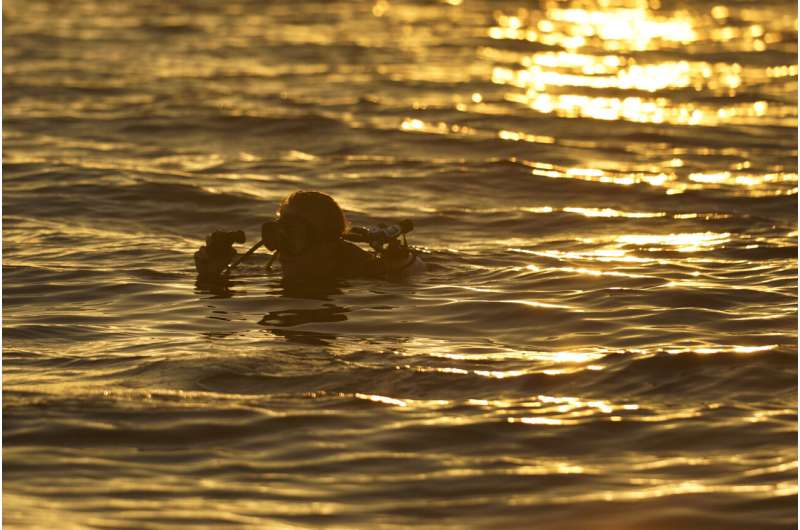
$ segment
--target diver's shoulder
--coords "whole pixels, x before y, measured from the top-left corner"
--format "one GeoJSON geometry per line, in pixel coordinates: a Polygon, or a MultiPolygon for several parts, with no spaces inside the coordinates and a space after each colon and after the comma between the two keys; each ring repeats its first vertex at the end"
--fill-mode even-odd
{"type": "Polygon", "coordinates": [[[342,275],[352,277],[370,277],[390,279],[403,279],[427,271],[427,265],[416,250],[409,248],[407,253],[401,256],[389,257],[385,255],[378,257],[373,254],[350,242],[340,240],[337,251],[342,275]]]}
{"type": "Polygon", "coordinates": [[[378,258],[354,244],[343,240],[339,240],[336,251],[337,255],[337,260],[338,276],[350,278],[361,277],[375,277],[380,276],[381,268],[378,258]]]}
{"type": "Polygon", "coordinates": [[[377,259],[374,255],[364,250],[353,243],[340,239],[338,241],[337,252],[340,258],[347,260],[372,261],[377,259]]]}

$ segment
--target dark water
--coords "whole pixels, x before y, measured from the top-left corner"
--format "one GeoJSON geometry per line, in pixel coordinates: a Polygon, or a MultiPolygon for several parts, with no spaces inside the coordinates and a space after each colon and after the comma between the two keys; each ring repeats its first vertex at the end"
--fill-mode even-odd
{"type": "Polygon", "coordinates": [[[173,528],[181,526],[271,528],[794,529],[797,517],[797,10],[794,2],[484,2],[51,2],[12,0],[4,3],[3,82],[3,509],[7,528],[173,528]],[[286,292],[277,272],[265,273],[266,253],[243,265],[226,293],[196,288],[191,255],[211,228],[245,229],[251,241],[282,197],[301,187],[334,195],[357,224],[410,218],[431,271],[407,283],[356,280],[323,294],[286,292]]]}

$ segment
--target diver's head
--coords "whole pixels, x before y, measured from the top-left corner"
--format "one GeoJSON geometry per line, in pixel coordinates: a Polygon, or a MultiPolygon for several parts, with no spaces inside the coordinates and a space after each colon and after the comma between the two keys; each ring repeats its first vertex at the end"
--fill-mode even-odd
{"type": "Polygon", "coordinates": [[[297,191],[285,198],[278,209],[278,221],[286,237],[279,254],[284,278],[294,277],[311,279],[330,276],[335,266],[335,254],[336,244],[347,229],[347,220],[342,210],[333,198],[326,194],[315,191],[297,191]]]}

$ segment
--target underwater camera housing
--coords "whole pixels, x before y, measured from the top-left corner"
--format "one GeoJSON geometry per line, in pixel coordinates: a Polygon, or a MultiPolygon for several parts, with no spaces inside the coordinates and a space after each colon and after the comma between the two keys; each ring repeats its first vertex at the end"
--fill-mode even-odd
{"type": "Polygon", "coordinates": [[[343,235],[343,239],[353,242],[364,242],[369,244],[377,254],[383,254],[399,249],[408,249],[405,235],[414,229],[412,220],[403,220],[398,223],[389,225],[383,224],[379,224],[375,226],[363,227],[352,227],[348,232],[343,235]],[[399,239],[401,236],[403,240],[401,245],[399,239]]]}
{"type": "Polygon", "coordinates": [[[231,248],[234,243],[244,243],[246,239],[245,233],[241,230],[227,232],[225,231],[217,231],[207,238],[206,245],[208,252],[212,255],[223,255],[229,253],[231,248]]]}

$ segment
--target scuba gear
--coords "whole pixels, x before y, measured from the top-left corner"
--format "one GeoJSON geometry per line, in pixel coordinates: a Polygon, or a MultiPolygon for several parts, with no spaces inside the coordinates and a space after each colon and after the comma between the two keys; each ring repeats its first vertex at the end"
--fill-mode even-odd
{"type": "Polygon", "coordinates": [[[320,239],[310,222],[301,216],[285,213],[275,219],[262,223],[262,241],[269,250],[275,250],[294,255],[302,254],[307,248],[320,239]]]}
{"type": "Polygon", "coordinates": [[[239,254],[231,247],[234,242],[244,242],[244,232],[219,232],[211,235],[194,257],[199,276],[228,276],[233,269],[262,246],[273,252],[266,269],[269,270],[275,259],[280,259],[282,278],[292,277],[302,281],[311,281],[322,278],[385,277],[407,269],[416,261],[425,266],[406,242],[406,234],[413,230],[413,222],[405,220],[398,223],[355,227],[348,231],[347,218],[339,205],[330,195],[312,190],[299,190],[289,195],[281,202],[276,217],[261,224],[261,239],[244,254],[239,254]],[[371,247],[372,253],[361,247],[356,242],[366,243],[371,247]]]}
{"type": "Polygon", "coordinates": [[[242,230],[228,232],[222,231],[217,231],[211,234],[206,240],[206,246],[210,255],[221,255],[229,252],[229,250],[234,243],[244,243],[246,239],[245,234],[242,230]]]}
{"type": "MultiPolygon", "coordinates": [[[[247,257],[255,252],[259,248],[263,245],[263,241],[259,241],[249,249],[246,253],[239,256],[222,271],[222,275],[228,275],[232,269],[236,266],[247,257]]],[[[267,267],[269,268],[273,262],[271,260],[267,267]]]]}
{"type": "MultiPolygon", "coordinates": [[[[281,251],[286,255],[301,255],[315,242],[319,239],[312,225],[304,217],[285,212],[277,218],[266,222],[262,224],[262,240],[248,252],[242,259],[254,251],[263,243],[267,249],[274,251],[266,267],[269,271],[281,251]]],[[[230,266],[239,265],[240,260],[230,266]]]]}
{"type": "Polygon", "coordinates": [[[424,270],[424,263],[417,257],[417,252],[408,246],[406,239],[406,234],[414,229],[412,220],[403,220],[396,224],[389,225],[383,224],[367,227],[353,227],[341,237],[346,240],[353,242],[367,242],[373,249],[375,254],[385,265],[387,275],[407,274],[424,270]],[[396,265],[389,269],[389,264],[396,265]],[[398,239],[402,235],[402,242],[398,239]]]}
{"type": "Polygon", "coordinates": [[[405,234],[413,230],[413,222],[409,220],[404,220],[396,224],[390,225],[380,224],[376,226],[366,227],[353,227],[348,232],[343,235],[343,239],[353,242],[366,242],[378,253],[382,253],[385,245],[389,245],[400,236],[403,235],[403,245],[407,247],[405,239],[405,234]]]}
{"type": "Polygon", "coordinates": [[[195,265],[197,271],[200,277],[207,279],[217,278],[226,272],[230,267],[228,264],[238,253],[231,247],[235,243],[243,243],[245,240],[245,235],[242,230],[229,232],[223,231],[215,231],[206,238],[206,245],[200,248],[194,255],[195,265]]]}
{"type": "MultiPolygon", "coordinates": [[[[226,275],[243,260],[263,245],[269,250],[274,251],[267,266],[268,271],[279,254],[289,258],[296,258],[304,255],[313,247],[329,239],[321,237],[310,222],[302,216],[289,212],[284,212],[278,217],[262,224],[262,238],[256,244],[226,267],[222,274],[226,275]]],[[[407,245],[406,234],[414,229],[413,222],[407,219],[395,224],[353,227],[339,238],[330,239],[331,242],[338,241],[361,242],[369,244],[373,249],[375,257],[384,264],[392,264],[392,269],[387,268],[386,273],[405,273],[420,268],[411,266],[417,264],[425,266],[418,258],[416,252],[407,245]]]]}

